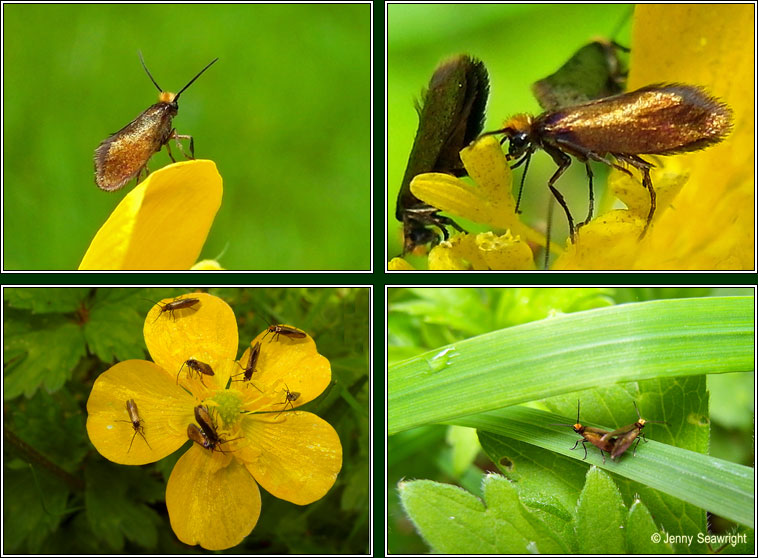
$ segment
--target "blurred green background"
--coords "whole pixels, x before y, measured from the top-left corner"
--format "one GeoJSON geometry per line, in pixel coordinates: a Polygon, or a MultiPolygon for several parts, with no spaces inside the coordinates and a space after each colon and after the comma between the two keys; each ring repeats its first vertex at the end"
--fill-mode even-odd
{"type": "MultiPolygon", "coordinates": [[[[631,5],[605,5],[595,4],[573,5],[424,5],[389,5],[388,10],[388,116],[388,258],[401,253],[401,226],[394,216],[396,199],[418,124],[413,102],[427,85],[436,65],[450,56],[465,52],[485,62],[490,76],[490,94],[484,131],[496,129],[509,117],[520,112],[539,114],[541,110],[530,89],[533,82],[554,72],[579,48],[597,37],[611,37],[628,46],[631,27],[631,5]]],[[[532,160],[522,199],[524,219],[535,227],[544,229],[548,196],[547,181],[557,167],[548,155],[539,152],[532,160]]],[[[556,185],[566,198],[572,213],[585,216],[587,207],[587,181],[584,165],[572,165],[556,185]]],[[[554,241],[567,235],[566,218],[558,208],[553,219],[554,241]]],[[[598,165],[592,168],[596,176],[596,200],[604,190],[606,170],[598,165]]],[[[488,227],[461,220],[462,227],[471,232],[485,231],[488,227]]],[[[516,181],[520,180],[522,170],[517,170],[516,181]]]]}
{"type": "MultiPolygon", "coordinates": [[[[754,296],[753,288],[639,288],[388,288],[388,366],[448,344],[503,328],[549,318],[562,313],[571,313],[614,305],[664,299],[721,296],[754,296]]],[[[474,430],[458,426],[426,425],[389,436],[387,443],[388,548],[391,554],[420,554],[429,552],[429,547],[402,508],[398,492],[398,483],[404,479],[425,479],[457,485],[482,498],[482,479],[489,473],[501,472],[482,450],[474,430]]],[[[753,466],[754,391],[754,373],[708,374],[710,425],[710,455],[749,466],[753,466]]],[[[622,386],[604,386],[567,395],[573,402],[579,397],[583,402],[622,386]]],[[[708,521],[713,532],[724,532],[734,524],[711,514],[708,521]]],[[[658,378],[646,382],[659,383],[658,378]]],[[[536,344],[535,353],[541,348],[536,344]]]]}
{"type": "MultiPolygon", "coordinates": [[[[6,269],[76,269],[93,236],[119,202],[134,186],[134,180],[117,193],[101,192],[94,183],[93,154],[99,143],[157,101],[158,93],[139,63],[137,51],[141,49],[148,67],[160,86],[175,93],[216,56],[220,60],[182,95],[174,125],[179,133],[194,135],[196,157],[214,160],[225,183],[224,199],[200,258],[217,258],[226,269],[368,269],[370,244],[370,5],[129,5],[4,5],[4,221],[6,269]]],[[[153,171],[171,162],[164,149],[152,158],[149,167],[153,171]]]]}
{"type": "Polygon", "coordinates": [[[342,443],[343,463],[335,484],[324,497],[307,506],[294,505],[261,490],[262,504],[261,517],[251,534],[238,546],[226,551],[237,554],[368,554],[369,512],[369,290],[364,288],[225,288],[203,289],[155,288],[4,288],[3,293],[4,324],[4,441],[3,458],[4,552],[27,554],[183,554],[200,550],[180,543],[171,529],[165,503],[166,483],[176,462],[191,442],[158,462],[139,467],[119,465],[106,460],[93,448],[85,428],[87,399],[96,378],[115,363],[130,359],[149,359],[142,334],[144,320],[154,301],[202,290],[221,298],[231,306],[237,321],[241,354],[252,338],[273,322],[292,324],[309,332],[332,367],[332,383],[319,397],[304,407],[334,426],[342,443]]]}

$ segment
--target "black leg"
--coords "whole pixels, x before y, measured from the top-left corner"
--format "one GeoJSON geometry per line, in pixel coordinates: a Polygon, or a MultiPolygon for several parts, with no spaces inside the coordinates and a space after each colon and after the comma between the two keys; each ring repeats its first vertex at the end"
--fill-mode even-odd
{"type": "Polygon", "coordinates": [[[640,439],[638,436],[633,452],[633,457],[636,456],[636,449],[639,444],[640,440],[640,439]]]}
{"type": "Polygon", "coordinates": [[[656,194],[651,181],[650,170],[654,165],[635,155],[615,155],[618,160],[625,162],[639,170],[643,176],[642,185],[648,190],[650,197],[650,207],[644,228],[637,240],[642,240],[645,236],[651,224],[656,207],[656,194]]]}
{"type": "Polygon", "coordinates": [[[528,170],[532,152],[530,151],[518,162],[511,168],[514,168],[519,165],[523,160],[525,163],[524,171],[523,171],[517,198],[515,209],[515,214],[520,214],[520,202],[522,195],[525,179],[528,170]]]}
{"type": "Polygon", "coordinates": [[[593,177],[593,174],[588,160],[585,163],[589,184],[589,208],[587,218],[581,223],[577,224],[577,229],[586,224],[589,223],[592,218],[594,209],[593,177]]]}
{"type": "Polygon", "coordinates": [[[558,149],[545,144],[544,149],[553,159],[559,167],[548,181],[548,186],[556,199],[562,207],[567,217],[570,237],[573,242],[575,231],[572,216],[565,200],[562,195],[553,185],[571,164],[571,158],[567,155],[558,149]]]}
{"type": "Polygon", "coordinates": [[[642,232],[639,237],[641,241],[645,236],[651,224],[656,207],[656,195],[650,176],[650,172],[648,168],[642,168],[643,178],[643,184],[647,189],[650,195],[650,209],[642,232]]]}

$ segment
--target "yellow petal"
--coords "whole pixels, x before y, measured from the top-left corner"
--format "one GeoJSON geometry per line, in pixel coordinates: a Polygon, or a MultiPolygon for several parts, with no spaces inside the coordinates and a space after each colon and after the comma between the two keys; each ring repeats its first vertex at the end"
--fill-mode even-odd
{"type": "Polygon", "coordinates": [[[246,437],[251,440],[251,444],[262,451],[258,459],[245,464],[263,488],[276,497],[301,505],[308,504],[323,497],[333,485],[342,465],[342,447],[336,431],[325,421],[313,414],[300,411],[282,414],[287,419],[279,423],[272,423],[262,416],[253,416],[246,430],[246,437]]]}
{"type": "Polygon", "coordinates": [[[221,202],[222,194],[222,181],[214,163],[207,160],[195,160],[170,165],[153,173],[144,181],[135,187],[120,203],[97,233],[79,266],[79,270],[187,270],[193,265],[199,255],[221,202]]]}
{"type": "Polygon", "coordinates": [[[555,262],[552,269],[557,270],[570,270],[583,269],[587,270],[624,269],[633,269],[638,254],[648,242],[647,238],[640,244],[638,237],[644,225],[644,220],[628,210],[615,210],[601,215],[577,231],[575,244],[569,244],[566,250],[555,262]]]}
{"type": "Polygon", "coordinates": [[[261,511],[261,501],[259,487],[248,471],[235,459],[221,453],[209,451],[193,443],[191,448],[176,463],[169,479],[166,491],[166,503],[172,528],[179,540],[188,545],[199,545],[208,550],[223,550],[239,544],[255,527],[261,511]]]}
{"type": "MultiPolygon", "coordinates": [[[[653,223],[657,220],[675,205],[674,200],[689,179],[686,162],[686,156],[668,158],[647,156],[657,166],[650,171],[652,183],[656,194],[656,208],[653,218],[653,223]]],[[[614,169],[609,177],[608,182],[609,187],[618,198],[625,203],[633,214],[646,220],[650,207],[650,196],[648,191],[642,184],[641,174],[633,170],[633,177],[614,169]]]]}
{"type": "Polygon", "coordinates": [[[628,88],[633,89],[653,83],[678,82],[700,85],[731,107],[734,112],[734,130],[722,143],[688,155],[677,155],[665,158],[679,161],[686,166],[690,179],[656,221],[647,250],[640,250],[635,267],[639,269],[752,269],[754,265],[755,241],[754,217],[755,205],[754,157],[755,147],[755,124],[753,106],[755,94],[754,51],[744,46],[754,44],[754,15],[752,5],[707,4],[656,5],[649,4],[636,7],[628,88]]]}
{"type": "Polygon", "coordinates": [[[151,308],[145,320],[143,331],[146,345],[154,362],[164,369],[175,383],[181,367],[189,359],[194,359],[211,366],[214,376],[203,375],[192,373],[191,379],[186,364],[179,377],[179,384],[191,387],[192,391],[205,389],[203,385],[210,389],[224,387],[233,370],[238,344],[238,334],[236,321],[233,311],[222,299],[206,293],[191,293],[177,298],[182,299],[191,298],[198,299],[199,303],[192,307],[174,311],[173,316],[170,311],[161,312],[161,306],[175,299],[165,299],[151,308]]]}
{"type": "Polygon", "coordinates": [[[498,270],[535,270],[533,253],[529,246],[518,237],[514,238],[508,230],[504,235],[497,236],[490,232],[477,235],[476,242],[481,256],[487,269],[498,270]]]}
{"type": "Polygon", "coordinates": [[[520,236],[528,241],[544,246],[546,241],[544,236],[521,222],[520,217],[515,211],[515,200],[512,194],[512,173],[499,142],[492,136],[485,136],[462,150],[460,156],[475,186],[450,175],[439,173],[427,173],[416,176],[411,183],[411,190],[414,195],[425,202],[452,214],[499,229],[510,230],[514,236],[520,236]]]}
{"type": "MultiPolygon", "coordinates": [[[[265,331],[259,334],[251,343],[261,342],[261,348],[255,373],[252,381],[263,393],[251,387],[242,391],[247,395],[245,406],[258,411],[281,411],[285,408],[295,408],[315,399],[324,391],[331,381],[331,370],[329,360],[318,353],[315,343],[309,335],[300,339],[291,339],[281,334],[275,341],[273,335],[269,333],[268,339],[264,339],[265,331]],[[288,402],[286,395],[287,388],[292,393],[300,393],[294,401],[288,402]],[[255,401],[254,406],[248,402],[255,401]]],[[[247,348],[235,367],[240,372],[239,366],[246,367],[251,349],[247,348]]]]}
{"type": "Polygon", "coordinates": [[[467,234],[457,235],[447,242],[443,242],[432,249],[429,255],[429,270],[534,270],[533,253],[529,246],[519,238],[512,236],[508,230],[504,235],[496,236],[492,232],[482,233],[477,235],[467,234]]]}
{"type": "Polygon", "coordinates": [[[129,360],[118,363],[102,373],[95,381],[87,402],[87,430],[90,440],[101,455],[116,463],[128,465],[140,465],[157,461],[175,451],[187,441],[186,424],[192,421],[191,411],[194,400],[183,390],[177,387],[163,369],[151,362],[140,360],[129,360]],[[135,401],[139,415],[144,439],[133,429],[125,403],[131,399],[135,401]]]}
{"type": "Polygon", "coordinates": [[[388,271],[412,271],[416,269],[404,259],[399,257],[395,257],[389,262],[388,267],[388,271]]]}
{"type": "Polygon", "coordinates": [[[216,260],[211,260],[205,259],[207,260],[202,260],[198,262],[192,266],[191,270],[210,270],[214,271],[219,270],[225,270],[216,260]]]}

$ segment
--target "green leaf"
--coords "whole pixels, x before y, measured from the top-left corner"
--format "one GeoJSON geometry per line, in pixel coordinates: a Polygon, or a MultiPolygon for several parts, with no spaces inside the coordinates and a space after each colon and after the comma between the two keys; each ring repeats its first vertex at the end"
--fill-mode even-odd
{"type": "Polygon", "coordinates": [[[124,546],[124,537],[146,547],[153,547],[157,541],[157,526],[159,517],[152,509],[135,499],[145,495],[146,489],[134,490],[129,483],[146,483],[157,485],[156,481],[150,480],[136,471],[131,471],[124,467],[121,475],[114,475],[110,465],[98,463],[89,465],[86,471],[87,480],[85,497],[87,517],[93,532],[98,534],[99,539],[114,550],[121,550],[124,546]]]}
{"type": "Polygon", "coordinates": [[[81,327],[63,314],[30,315],[26,312],[8,310],[5,316],[5,358],[4,399],[9,400],[22,394],[29,398],[42,386],[49,392],[56,392],[69,379],[76,364],[85,354],[85,347],[81,327]]]}
{"type": "Polygon", "coordinates": [[[483,482],[484,499],[486,504],[478,498],[458,487],[424,480],[403,482],[399,484],[400,498],[406,512],[424,538],[437,553],[461,554],[556,553],[564,553],[568,550],[552,533],[550,529],[535,516],[520,502],[516,488],[507,480],[497,475],[488,475],[483,482]]]}
{"type": "Polygon", "coordinates": [[[36,314],[47,313],[72,313],[78,311],[91,291],[89,288],[17,288],[13,287],[4,290],[4,298],[10,307],[18,309],[27,309],[36,314]]]}
{"type": "Polygon", "coordinates": [[[46,473],[38,466],[36,471],[39,487],[35,484],[33,475],[26,462],[19,470],[12,470],[16,467],[7,468],[4,472],[3,494],[4,506],[4,526],[3,524],[5,552],[35,553],[48,535],[56,530],[64,519],[63,514],[69,492],[54,476],[46,473]],[[21,546],[27,543],[27,547],[21,546]]]}
{"type": "Polygon", "coordinates": [[[622,528],[626,514],[621,494],[609,476],[597,468],[593,467],[588,470],[587,479],[578,501],[576,519],[576,529],[579,552],[585,554],[614,554],[626,552],[625,537],[622,528]]]}
{"type": "Polygon", "coordinates": [[[657,555],[664,554],[671,554],[675,551],[668,542],[661,542],[667,533],[661,532],[656,526],[652,516],[643,503],[636,498],[630,509],[626,523],[626,534],[628,545],[629,553],[636,554],[652,554],[657,555]]]}
{"type": "Polygon", "coordinates": [[[452,468],[455,477],[460,477],[469,467],[473,462],[477,454],[481,448],[478,441],[476,431],[472,429],[454,426],[450,426],[446,436],[447,443],[451,446],[452,454],[452,468]]]}
{"type": "Polygon", "coordinates": [[[560,316],[492,332],[461,341],[388,367],[388,433],[393,434],[402,430],[591,387],[659,377],[670,377],[753,370],[753,297],[725,297],[665,300],[623,305],[560,316]]]}
{"type": "MultiPolygon", "coordinates": [[[[642,444],[634,457],[624,453],[617,464],[609,459],[603,464],[598,451],[588,451],[587,462],[626,478],[732,520],[753,527],[753,513],[754,497],[753,490],[754,472],[751,468],[651,440],[646,444],[642,444]]],[[[578,452],[570,450],[577,440],[576,434],[568,428],[549,425],[554,422],[565,421],[565,417],[523,407],[511,407],[454,420],[449,422],[478,429],[531,444],[581,461],[585,457],[580,445],[578,452]]],[[[613,429],[611,425],[598,425],[607,430],[613,429]]],[[[494,462],[499,463],[502,459],[495,456],[494,462]]]]}
{"type": "Polygon", "coordinates": [[[141,291],[132,289],[99,289],[96,294],[86,322],[84,326],[84,334],[90,350],[104,362],[112,362],[144,357],[146,350],[142,334],[145,317],[150,308],[141,295],[141,291]]]}

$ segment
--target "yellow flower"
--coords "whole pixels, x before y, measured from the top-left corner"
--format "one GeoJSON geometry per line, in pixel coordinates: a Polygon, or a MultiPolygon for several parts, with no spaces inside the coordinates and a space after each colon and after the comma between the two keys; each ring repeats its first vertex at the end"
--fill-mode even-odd
{"type": "MultiPolygon", "coordinates": [[[[429,269],[442,270],[476,270],[499,269],[528,270],[534,269],[532,246],[544,246],[546,241],[543,235],[521,222],[520,215],[516,213],[516,202],[511,192],[512,174],[504,153],[497,140],[492,136],[486,136],[460,151],[462,161],[476,187],[451,175],[440,173],[427,173],[416,176],[411,183],[411,191],[416,197],[444,211],[506,231],[502,236],[490,232],[477,235],[469,234],[457,235],[433,248],[429,255],[429,269]]],[[[397,257],[392,265],[393,270],[403,269],[397,257]]],[[[550,248],[559,253],[560,249],[556,244],[550,248]]]]}
{"type": "MultiPolygon", "coordinates": [[[[652,180],[658,199],[652,228],[641,242],[634,242],[634,232],[622,224],[616,211],[601,215],[578,233],[576,246],[571,247],[554,263],[554,269],[703,270],[753,269],[755,247],[754,213],[755,209],[753,100],[754,96],[754,60],[752,51],[744,46],[753,42],[753,14],[751,5],[641,5],[636,8],[628,91],[654,83],[675,82],[704,86],[734,111],[733,132],[721,143],[702,151],[666,157],[647,156],[654,165],[652,180]],[[600,235],[592,228],[608,225],[600,235]]],[[[646,195],[638,180],[630,180],[614,170],[609,179],[609,187],[628,207],[633,216],[625,217],[626,224],[646,211],[649,203],[637,197],[646,195]]]]}
{"type": "Polygon", "coordinates": [[[169,165],[151,174],[126,195],[96,234],[79,266],[79,270],[188,270],[196,262],[221,203],[223,190],[221,178],[212,160],[193,160],[169,165]]]}
{"type": "Polygon", "coordinates": [[[205,259],[207,260],[202,260],[196,263],[192,266],[191,270],[204,270],[213,271],[224,270],[224,269],[217,260],[205,259]]]}
{"type": "Polygon", "coordinates": [[[177,300],[196,299],[196,303],[177,309],[165,306],[167,300],[152,308],[145,319],[144,338],[153,361],[131,360],[118,363],[97,377],[87,403],[87,429],[91,442],[102,455],[115,463],[137,465],[158,461],[185,445],[188,440],[188,427],[203,428],[195,418],[196,407],[203,404],[212,418],[211,434],[217,437],[210,450],[194,442],[178,460],[167,483],[166,502],[172,528],[182,543],[219,551],[237,545],[255,527],[261,511],[260,486],[279,498],[301,505],[320,499],[332,487],[341,468],[342,448],[334,428],[313,413],[294,410],[317,397],[330,383],[331,371],[328,360],[318,353],[313,339],[307,335],[298,339],[263,331],[250,344],[262,343],[251,381],[246,381],[243,370],[250,361],[250,347],[236,360],[238,333],[233,311],[223,300],[205,293],[194,293],[177,300]],[[126,403],[131,399],[137,406],[141,422],[137,432],[130,421],[126,403]],[[209,366],[204,375],[186,364],[189,359],[209,366]]]}

